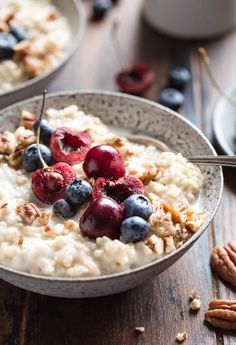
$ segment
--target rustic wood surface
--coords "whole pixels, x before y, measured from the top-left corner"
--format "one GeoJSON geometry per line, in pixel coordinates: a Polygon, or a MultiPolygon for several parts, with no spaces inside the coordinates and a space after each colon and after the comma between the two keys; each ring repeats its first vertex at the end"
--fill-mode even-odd
{"type": "MultiPolygon", "coordinates": [[[[70,300],[47,297],[23,291],[4,282],[0,282],[0,345],[72,345],[76,344],[81,345],[169,345],[176,344],[175,337],[178,332],[185,331],[189,332],[189,338],[185,343],[189,345],[236,345],[236,338],[231,334],[224,335],[209,328],[203,324],[203,316],[211,297],[236,298],[235,292],[212,275],[209,264],[209,255],[212,245],[223,244],[235,238],[236,220],[236,195],[235,172],[229,169],[225,172],[225,185],[223,201],[214,222],[188,253],[168,270],[143,286],[117,295],[101,298],[81,300],[70,300]],[[189,311],[188,295],[192,289],[196,289],[201,298],[202,307],[199,313],[193,315],[189,311]],[[134,331],[135,326],[145,326],[145,332],[137,337],[134,331]]],[[[113,8],[103,22],[96,24],[89,24],[83,41],[75,56],[49,88],[50,91],[69,89],[101,89],[116,90],[114,75],[120,68],[110,37],[110,29],[115,18],[120,22],[119,36],[124,61],[132,62],[143,59],[156,71],[156,82],[145,96],[150,99],[156,100],[160,89],[166,85],[169,66],[182,65],[189,67],[192,73],[192,81],[186,91],[186,101],[181,113],[196,124],[211,138],[211,116],[217,96],[206,75],[197,52],[198,46],[204,46],[210,54],[217,78],[225,88],[232,86],[236,79],[235,56],[236,33],[232,32],[213,41],[189,42],[169,38],[152,30],[142,19],[141,14],[143,0],[121,0],[119,5],[113,8]]]]}

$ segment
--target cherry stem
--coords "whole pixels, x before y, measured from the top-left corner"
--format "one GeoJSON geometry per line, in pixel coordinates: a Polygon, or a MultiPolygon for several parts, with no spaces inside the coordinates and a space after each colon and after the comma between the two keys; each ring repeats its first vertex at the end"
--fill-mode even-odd
{"type": "Polygon", "coordinates": [[[233,105],[235,108],[236,106],[236,101],[233,99],[223,91],[221,87],[217,81],[214,75],[214,73],[212,69],[210,59],[205,49],[201,47],[198,50],[201,56],[208,76],[216,90],[218,91],[220,95],[233,105]]]}
{"type": "Polygon", "coordinates": [[[47,91],[45,89],[43,93],[43,98],[41,110],[39,120],[39,124],[38,124],[36,140],[37,148],[38,155],[43,169],[48,169],[49,167],[44,160],[41,153],[39,143],[40,145],[40,133],[41,123],[43,115],[45,103],[45,100],[47,91]]]}
{"type": "Polygon", "coordinates": [[[124,70],[126,70],[130,68],[130,64],[127,63],[129,62],[125,62],[121,52],[120,41],[119,43],[118,34],[119,22],[115,21],[114,21],[112,26],[111,33],[112,42],[115,50],[116,55],[121,66],[124,70]]]}

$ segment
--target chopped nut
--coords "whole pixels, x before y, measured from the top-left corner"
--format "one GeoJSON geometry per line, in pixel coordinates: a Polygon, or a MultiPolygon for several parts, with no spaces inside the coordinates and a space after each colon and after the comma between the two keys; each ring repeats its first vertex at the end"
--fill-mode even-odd
{"type": "Polygon", "coordinates": [[[21,114],[20,126],[22,126],[27,129],[32,129],[35,122],[35,116],[31,113],[25,110],[23,110],[21,114]]]}
{"type": "Polygon", "coordinates": [[[24,224],[31,225],[38,216],[39,218],[40,213],[38,209],[35,204],[31,203],[25,203],[18,206],[17,205],[16,211],[19,216],[24,224]]]}
{"type": "Polygon", "coordinates": [[[0,153],[4,155],[7,154],[11,154],[16,145],[16,141],[14,133],[12,133],[8,131],[4,131],[0,136],[0,153]]]}
{"type": "Polygon", "coordinates": [[[22,62],[24,65],[25,70],[28,75],[32,78],[35,77],[40,74],[43,62],[43,61],[36,57],[31,56],[27,55],[29,56],[25,56],[24,60],[22,62]]]}
{"type": "Polygon", "coordinates": [[[151,167],[153,168],[150,168],[146,170],[140,174],[138,174],[138,178],[142,181],[144,185],[148,185],[152,180],[156,180],[156,179],[158,175],[159,169],[155,167],[151,167]]]}
{"type": "Polygon", "coordinates": [[[166,214],[167,213],[169,212],[171,214],[173,223],[175,224],[178,223],[183,223],[183,222],[180,212],[179,212],[176,210],[170,205],[166,203],[163,203],[163,208],[166,214]]]}
{"type": "Polygon", "coordinates": [[[163,254],[164,250],[164,243],[163,239],[158,237],[154,234],[147,239],[147,243],[154,253],[158,254],[158,256],[161,256],[163,254]]]}
{"type": "Polygon", "coordinates": [[[117,136],[113,136],[115,137],[112,137],[105,139],[105,143],[112,146],[121,153],[122,156],[125,157],[133,156],[134,154],[134,152],[129,148],[125,139],[117,136]]]}
{"type": "Polygon", "coordinates": [[[165,251],[167,254],[172,252],[175,251],[176,247],[175,248],[174,240],[172,236],[168,236],[163,238],[165,247],[165,251]]]}
{"type": "Polygon", "coordinates": [[[194,298],[190,304],[190,308],[192,311],[196,311],[200,309],[201,305],[201,302],[199,298],[194,298]]]}
{"type": "Polygon", "coordinates": [[[15,132],[16,141],[24,147],[26,147],[34,143],[35,143],[36,139],[35,135],[33,131],[22,126],[19,126],[15,132]]]}
{"type": "Polygon", "coordinates": [[[184,341],[188,338],[188,336],[187,332],[182,332],[184,333],[178,333],[176,337],[176,341],[180,343],[184,341]]]}
{"type": "Polygon", "coordinates": [[[18,58],[24,58],[29,52],[30,46],[30,42],[26,40],[24,40],[20,42],[15,45],[14,49],[15,53],[18,58]]]}
{"type": "Polygon", "coordinates": [[[18,144],[10,155],[6,155],[5,158],[8,163],[11,167],[17,168],[21,165],[22,161],[22,157],[23,155],[24,149],[20,143],[19,146],[18,144]]]}
{"type": "Polygon", "coordinates": [[[235,330],[236,328],[236,300],[214,300],[209,303],[209,309],[205,314],[205,320],[215,327],[227,330],[235,330]]]}
{"type": "Polygon", "coordinates": [[[234,286],[236,286],[236,241],[230,241],[226,247],[217,246],[212,249],[211,260],[211,265],[213,269],[221,278],[230,283],[234,286]]]}
{"type": "Polygon", "coordinates": [[[0,209],[6,209],[8,207],[8,203],[5,203],[1,205],[0,209]]]}
{"type": "Polygon", "coordinates": [[[139,327],[135,327],[135,331],[140,334],[143,333],[144,333],[145,329],[143,326],[137,326],[139,327]]]}
{"type": "Polygon", "coordinates": [[[45,236],[49,237],[53,235],[53,230],[49,225],[45,225],[47,226],[44,226],[43,231],[45,236]]]}
{"type": "Polygon", "coordinates": [[[18,239],[18,245],[21,246],[22,246],[24,240],[24,236],[22,235],[20,235],[18,239]]]}
{"type": "Polygon", "coordinates": [[[191,292],[189,297],[191,301],[195,299],[197,297],[197,293],[195,289],[194,288],[191,292]]]}
{"type": "Polygon", "coordinates": [[[74,222],[76,221],[70,220],[68,220],[64,222],[64,227],[69,230],[76,230],[78,227],[78,223],[74,222]]]}
{"type": "Polygon", "coordinates": [[[39,218],[38,216],[38,221],[41,226],[46,225],[48,224],[52,214],[53,213],[49,210],[42,210],[40,213],[39,218]]]}

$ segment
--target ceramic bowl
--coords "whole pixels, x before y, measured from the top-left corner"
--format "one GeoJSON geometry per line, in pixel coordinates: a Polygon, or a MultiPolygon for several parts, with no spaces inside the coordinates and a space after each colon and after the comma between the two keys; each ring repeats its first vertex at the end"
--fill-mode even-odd
{"type": "MultiPolygon", "coordinates": [[[[218,100],[214,109],[213,126],[215,138],[218,144],[223,152],[228,155],[235,155],[236,151],[236,107],[231,104],[226,98],[220,97],[218,100]]],[[[232,99],[236,100],[236,87],[234,89],[228,92],[228,93],[232,99]]]]}
{"type": "Polygon", "coordinates": [[[84,6],[80,0],[52,0],[52,4],[56,6],[63,15],[67,18],[70,25],[71,35],[73,39],[71,41],[64,57],[58,65],[52,69],[45,73],[39,76],[27,81],[23,82],[16,86],[11,90],[0,95],[0,109],[21,100],[41,93],[44,88],[55,78],[57,74],[60,70],[71,57],[78,47],[80,43],[84,33],[86,25],[86,16],[84,6]]]}
{"type": "MultiPolygon", "coordinates": [[[[185,155],[216,154],[210,143],[197,128],[182,116],[156,103],[140,98],[112,92],[88,91],[80,92],[67,92],[48,95],[46,103],[46,107],[60,108],[73,104],[77,105],[86,112],[92,113],[102,119],[105,123],[134,132],[134,131],[158,138],[163,141],[176,151],[181,152],[185,155]]],[[[175,263],[194,243],[204,232],[212,219],[219,205],[222,193],[223,183],[222,171],[220,167],[211,167],[207,166],[201,168],[205,179],[201,197],[202,209],[207,213],[204,223],[196,234],[195,234],[181,247],[167,256],[158,260],[127,272],[92,278],[53,278],[20,272],[0,265],[0,277],[8,282],[25,289],[47,295],[63,297],[92,297],[112,294],[132,288],[159,274],[175,263]]],[[[11,131],[17,126],[22,108],[37,114],[40,110],[42,97],[35,97],[19,103],[0,111],[0,132],[7,127],[11,131]]]]}

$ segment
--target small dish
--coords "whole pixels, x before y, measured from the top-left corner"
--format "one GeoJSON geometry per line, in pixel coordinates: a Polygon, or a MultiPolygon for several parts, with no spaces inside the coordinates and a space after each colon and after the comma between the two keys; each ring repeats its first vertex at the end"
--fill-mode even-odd
{"type": "MultiPolygon", "coordinates": [[[[91,113],[101,118],[104,123],[120,128],[125,128],[126,131],[144,133],[150,136],[157,137],[176,151],[181,152],[185,155],[206,154],[216,155],[214,148],[199,130],[195,126],[178,114],[156,103],[140,98],[108,91],[84,91],[76,92],[72,91],[48,95],[46,107],[63,108],[72,104],[76,104],[87,113],[91,113]]],[[[222,194],[223,182],[222,169],[218,167],[200,167],[205,180],[202,188],[200,202],[201,209],[205,211],[206,216],[201,227],[191,238],[175,251],[150,263],[134,269],[120,273],[109,274],[96,277],[70,278],[62,277],[51,277],[25,273],[0,265],[0,278],[25,289],[47,295],[70,298],[75,297],[92,297],[112,294],[126,290],[136,286],[164,271],[178,260],[194,243],[205,231],[219,206],[222,194]]],[[[40,112],[42,97],[34,97],[6,108],[0,112],[0,132],[6,128],[13,130],[19,121],[21,110],[26,109],[36,115],[40,112]]]]}
{"type": "Polygon", "coordinates": [[[66,52],[64,56],[60,62],[53,68],[49,70],[49,71],[31,79],[23,82],[16,86],[11,90],[0,94],[0,109],[23,99],[40,93],[55,77],[60,70],[65,64],[72,56],[78,47],[80,43],[84,33],[86,24],[86,18],[84,6],[81,1],[73,0],[64,1],[60,0],[52,0],[52,4],[66,17],[70,26],[71,35],[72,39],[66,52]]]}
{"type": "MultiPolygon", "coordinates": [[[[213,124],[213,128],[216,141],[219,146],[224,153],[228,155],[234,155],[236,152],[236,107],[231,104],[228,100],[223,97],[220,97],[216,104],[214,109],[213,124]]],[[[229,92],[230,97],[236,100],[236,88],[235,88],[229,92]]]]}

